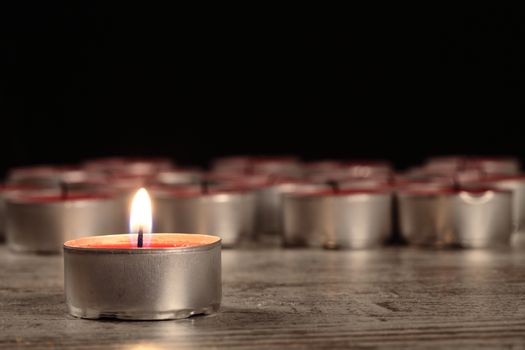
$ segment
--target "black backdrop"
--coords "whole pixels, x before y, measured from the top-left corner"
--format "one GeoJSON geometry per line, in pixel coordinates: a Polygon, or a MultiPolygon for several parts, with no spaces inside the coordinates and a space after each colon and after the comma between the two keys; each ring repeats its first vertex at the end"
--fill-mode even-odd
{"type": "Polygon", "coordinates": [[[203,8],[193,12],[149,6],[112,8],[93,2],[75,6],[41,3],[0,10],[1,42],[0,96],[2,121],[0,142],[1,170],[21,164],[75,162],[85,158],[106,155],[166,155],[186,164],[205,164],[214,156],[230,154],[297,154],[306,159],[331,157],[348,158],[386,158],[403,167],[419,162],[427,155],[448,154],[514,154],[525,160],[525,129],[521,124],[524,76],[524,21],[516,9],[488,8],[403,8],[339,9],[284,12],[280,9],[258,10],[222,9],[221,13],[203,8]]]}

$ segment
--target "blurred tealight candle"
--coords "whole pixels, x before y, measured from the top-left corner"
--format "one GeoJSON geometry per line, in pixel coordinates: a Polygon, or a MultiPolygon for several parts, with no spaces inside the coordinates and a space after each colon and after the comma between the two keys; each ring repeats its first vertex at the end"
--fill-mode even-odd
{"type": "Polygon", "coordinates": [[[499,189],[512,191],[512,209],[513,231],[511,242],[515,246],[523,247],[525,244],[525,174],[517,174],[513,175],[489,175],[481,179],[480,179],[463,184],[471,188],[484,187],[488,186],[499,189]]]}
{"type": "Polygon", "coordinates": [[[477,188],[468,188],[460,189],[454,199],[452,210],[453,216],[453,228],[459,244],[465,248],[493,248],[509,245],[512,231],[512,192],[508,190],[486,187],[479,187],[477,188]]]}
{"type": "Polygon", "coordinates": [[[5,184],[4,185],[0,184],[0,241],[2,241],[5,237],[6,213],[6,201],[8,197],[16,194],[22,192],[29,192],[42,191],[43,189],[42,187],[36,186],[23,185],[5,184]]]}
{"type": "Polygon", "coordinates": [[[396,189],[398,223],[401,236],[410,244],[425,246],[430,246],[441,247],[454,245],[456,241],[452,225],[452,204],[456,192],[451,186],[444,183],[432,183],[406,183],[396,189]]]}
{"type": "Polygon", "coordinates": [[[328,187],[324,184],[318,184],[292,179],[279,179],[272,180],[261,186],[256,189],[256,200],[257,216],[256,220],[257,234],[282,234],[283,230],[283,195],[291,193],[309,191],[322,190],[328,187]]]}
{"type": "Polygon", "coordinates": [[[215,186],[210,187],[204,186],[189,186],[178,188],[151,188],[154,200],[155,212],[155,225],[158,231],[165,232],[176,232],[189,233],[196,232],[215,235],[220,237],[224,246],[231,247],[252,236],[254,231],[255,209],[255,200],[254,193],[248,190],[215,186]]]}
{"type": "Polygon", "coordinates": [[[391,234],[391,188],[386,188],[341,190],[307,191],[285,194],[284,199],[284,246],[300,246],[317,247],[322,246],[329,249],[365,249],[378,247],[384,244],[391,234]]]}
{"type": "Polygon", "coordinates": [[[91,319],[106,318],[114,318],[126,320],[160,320],[186,318],[198,314],[208,314],[218,311],[221,303],[221,241],[219,237],[199,234],[159,233],[152,233],[152,205],[147,191],[142,188],[137,191],[131,204],[131,214],[129,224],[130,234],[119,234],[83,237],[65,242],[63,246],[64,254],[64,286],[68,311],[72,316],[91,319]]]}
{"type": "Polygon", "coordinates": [[[6,198],[6,231],[7,245],[12,251],[21,252],[54,253],[60,252],[64,241],[84,236],[94,232],[115,233],[120,227],[116,218],[117,208],[114,196],[110,194],[74,194],[20,193],[6,198]]]}

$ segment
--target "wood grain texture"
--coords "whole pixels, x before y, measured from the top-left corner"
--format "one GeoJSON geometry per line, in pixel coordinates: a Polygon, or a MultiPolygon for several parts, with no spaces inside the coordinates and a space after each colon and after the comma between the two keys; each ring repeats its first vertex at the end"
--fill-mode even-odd
{"type": "Polygon", "coordinates": [[[219,314],[174,321],[146,322],[94,321],[77,319],[67,314],[63,293],[62,256],[15,255],[0,246],[0,348],[65,348],[96,349],[233,348],[401,348],[525,348],[525,253],[521,251],[429,251],[406,248],[386,248],[381,250],[361,251],[286,250],[275,248],[232,250],[223,250],[223,308],[219,314]]]}

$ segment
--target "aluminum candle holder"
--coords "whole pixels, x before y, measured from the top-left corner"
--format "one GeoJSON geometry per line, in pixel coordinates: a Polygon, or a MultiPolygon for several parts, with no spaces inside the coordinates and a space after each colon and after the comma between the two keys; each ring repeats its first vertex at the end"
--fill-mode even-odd
{"type": "Polygon", "coordinates": [[[358,190],[343,190],[338,193],[334,193],[331,197],[332,205],[331,221],[332,225],[327,238],[326,245],[329,248],[348,248],[359,249],[376,247],[382,245],[388,238],[391,232],[391,223],[392,199],[391,190],[387,188],[386,189],[358,190]]]}
{"type": "Polygon", "coordinates": [[[257,227],[260,233],[279,234],[283,232],[283,195],[296,192],[311,191],[326,189],[326,185],[322,184],[315,184],[291,180],[291,181],[286,180],[276,182],[276,183],[261,187],[256,191],[257,209],[257,227]]]}
{"type": "Polygon", "coordinates": [[[419,184],[398,189],[396,194],[397,202],[399,229],[402,237],[410,244],[425,246],[435,246],[440,247],[455,244],[455,238],[452,225],[452,203],[456,193],[452,188],[439,184],[419,184]]]}
{"type": "Polygon", "coordinates": [[[46,193],[50,191],[56,192],[55,191],[40,187],[31,186],[23,185],[15,185],[11,184],[1,185],[0,183],[0,242],[4,239],[5,235],[6,221],[6,201],[8,197],[16,195],[20,193],[46,193]]]}
{"type": "Polygon", "coordinates": [[[512,208],[513,228],[512,243],[518,245],[523,245],[525,238],[525,175],[521,174],[515,175],[497,175],[488,177],[465,185],[473,188],[480,187],[485,187],[488,185],[495,188],[512,191],[512,208]]]}
{"type": "Polygon", "coordinates": [[[347,190],[298,193],[285,195],[284,200],[284,241],[286,246],[323,246],[330,249],[334,248],[361,249],[376,247],[382,245],[391,234],[391,207],[392,201],[390,189],[361,189],[359,190],[347,190]]]}
{"type": "Polygon", "coordinates": [[[142,248],[136,248],[137,239],[125,234],[116,235],[88,237],[66,242],[64,246],[64,280],[67,308],[73,316],[90,319],[105,318],[114,318],[126,320],[157,320],[185,318],[197,314],[208,314],[218,311],[221,303],[221,242],[219,237],[196,234],[151,234],[144,237],[149,243],[142,248]]]}
{"type": "Polygon", "coordinates": [[[454,199],[452,210],[453,210],[453,219],[454,231],[457,236],[458,243],[465,248],[489,248],[509,245],[512,231],[512,195],[511,191],[491,188],[477,188],[475,189],[465,189],[458,192],[454,199]]]}
{"type": "Polygon", "coordinates": [[[326,244],[327,230],[331,227],[327,220],[330,217],[328,212],[330,204],[328,198],[324,193],[305,191],[300,192],[290,193],[283,195],[283,245],[286,247],[324,247],[326,244]]]}
{"type": "Polygon", "coordinates": [[[153,195],[156,214],[155,219],[157,231],[168,232],[183,232],[187,233],[196,232],[209,233],[221,237],[224,247],[230,247],[251,236],[254,232],[255,210],[255,198],[253,193],[245,190],[228,190],[214,189],[204,190],[198,186],[194,187],[166,190],[154,190],[153,195]]]}
{"type": "Polygon", "coordinates": [[[117,203],[113,196],[94,194],[90,195],[82,194],[71,194],[66,197],[54,194],[21,194],[7,198],[6,205],[7,216],[6,227],[7,246],[14,251],[23,252],[56,253],[60,252],[64,241],[84,236],[92,232],[100,232],[115,233],[121,227],[116,219],[117,203]]]}

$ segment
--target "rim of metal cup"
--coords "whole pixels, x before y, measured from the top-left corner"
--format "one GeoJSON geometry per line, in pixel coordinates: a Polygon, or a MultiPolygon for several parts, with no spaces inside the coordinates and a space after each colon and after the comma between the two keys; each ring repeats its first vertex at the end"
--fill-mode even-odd
{"type": "Polygon", "coordinates": [[[212,238],[216,240],[212,243],[208,243],[195,246],[185,247],[152,248],[145,247],[141,248],[132,247],[128,248],[114,248],[92,247],[85,247],[71,246],[72,242],[73,242],[89,238],[104,239],[108,239],[112,237],[118,237],[129,236],[132,234],[122,234],[104,235],[84,237],[67,241],[63,245],[64,251],[75,253],[111,254],[142,254],[183,253],[199,251],[206,251],[222,245],[222,239],[217,236],[202,234],[172,233],[152,233],[152,235],[175,236],[194,236],[212,238]]]}

